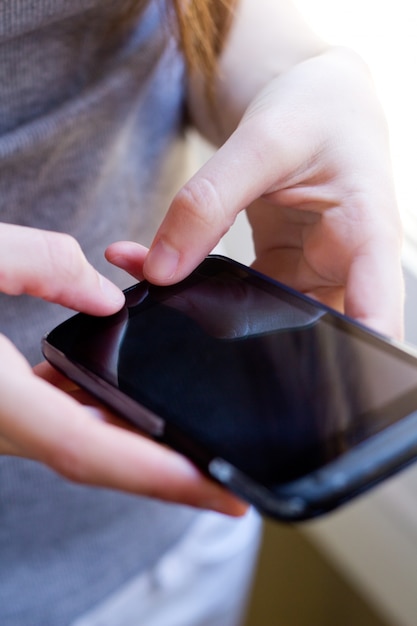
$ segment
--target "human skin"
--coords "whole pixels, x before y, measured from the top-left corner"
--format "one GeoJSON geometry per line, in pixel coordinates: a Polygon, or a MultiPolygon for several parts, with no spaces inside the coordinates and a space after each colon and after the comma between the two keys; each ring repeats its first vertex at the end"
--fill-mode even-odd
{"type": "MultiPolygon", "coordinates": [[[[189,91],[189,109],[196,128],[221,148],[176,195],[149,251],[137,242],[117,242],[106,250],[107,259],[140,279],[144,276],[157,284],[172,284],[190,273],[230,227],[239,212],[246,209],[253,231],[256,255],[254,267],[343,311],[387,335],[402,336],[403,285],[400,262],[401,228],[395,201],[385,123],[368,71],[360,59],[348,50],[328,47],[310,32],[288,1],[280,0],[242,0],[221,62],[214,103],[215,115],[207,104],[201,77],[191,76],[189,91]]],[[[239,515],[246,509],[238,500],[201,475],[184,457],[122,427],[102,407],[86,408],[81,402],[93,402],[45,363],[32,370],[7,339],[0,340],[0,453],[17,455],[41,461],[74,481],[114,488],[239,515]]],[[[98,315],[114,312],[123,305],[122,294],[101,280],[84,259],[74,240],[62,235],[6,230],[0,232],[11,244],[0,257],[0,288],[9,293],[28,293],[98,315]]]]}
{"type": "Polygon", "coordinates": [[[205,257],[233,223],[238,213],[246,208],[253,231],[256,257],[254,264],[256,268],[346,313],[382,333],[397,337],[403,335],[403,283],[401,265],[402,229],[395,198],[386,125],[368,70],[360,58],[347,49],[328,47],[308,31],[289,2],[243,0],[222,61],[217,88],[217,111],[220,124],[216,127],[204,102],[201,82],[197,76],[190,86],[190,108],[197,127],[209,138],[220,143],[228,137],[207,164],[179,191],[157,233],[143,268],[144,276],[155,283],[168,284],[184,277],[205,257]],[[254,45],[255,33],[262,33],[254,45]]]}
{"type": "MultiPolygon", "coordinates": [[[[0,335],[0,453],[23,457],[44,463],[64,476],[76,482],[108,487],[172,501],[178,501],[197,507],[208,508],[235,515],[241,515],[247,508],[239,500],[204,476],[184,457],[122,426],[121,422],[46,363],[41,364],[32,370],[24,358],[6,337],[0,335]]],[[[0,289],[11,295],[26,293],[95,315],[112,314],[124,305],[124,297],[121,291],[95,271],[87,261],[75,240],[65,235],[5,224],[0,224],[0,289]]]]}

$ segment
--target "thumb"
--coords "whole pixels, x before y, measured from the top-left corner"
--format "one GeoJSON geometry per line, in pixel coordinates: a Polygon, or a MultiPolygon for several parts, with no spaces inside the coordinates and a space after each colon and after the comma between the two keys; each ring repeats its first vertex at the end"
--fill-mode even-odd
{"type": "Polygon", "coordinates": [[[123,306],[124,296],[118,288],[100,274],[89,264],[75,239],[65,234],[6,224],[0,224],[0,290],[10,295],[19,295],[24,293],[58,303],[71,308],[97,315],[107,315],[115,312],[123,306]]]}
{"type": "Polygon", "coordinates": [[[238,213],[245,208],[253,201],[267,191],[277,178],[277,157],[275,149],[275,160],[269,155],[268,145],[261,141],[257,133],[258,123],[248,123],[238,129],[214,155],[188,182],[175,197],[156,235],[143,267],[144,276],[153,283],[162,284],[169,284],[177,282],[189,274],[210,252],[232,225],[238,213]],[[260,145],[266,147],[261,151],[255,147],[260,145]]]}

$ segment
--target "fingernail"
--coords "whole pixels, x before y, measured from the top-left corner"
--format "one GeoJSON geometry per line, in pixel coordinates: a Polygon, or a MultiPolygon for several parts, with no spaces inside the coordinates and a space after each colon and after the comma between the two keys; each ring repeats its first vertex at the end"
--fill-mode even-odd
{"type": "Polygon", "coordinates": [[[179,252],[162,240],[159,240],[151,249],[148,255],[145,263],[146,273],[149,278],[162,282],[170,279],[174,276],[178,266],[179,260],[179,252]]]}
{"type": "Polygon", "coordinates": [[[123,305],[125,300],[124,293],[109,280],[100,274],[99,275],[100,284],[102,292],[108,301],[112,302],[115,306],[117,305],[120,309],[123,305]]]}
{"type": "Polygon", "coordinates": [[[84,407],[91,417],[92,417],[96,420],[103,422],[105,422],[105,416],[102,410],[98,409],[97,407],[84,405],[84,407]]]}

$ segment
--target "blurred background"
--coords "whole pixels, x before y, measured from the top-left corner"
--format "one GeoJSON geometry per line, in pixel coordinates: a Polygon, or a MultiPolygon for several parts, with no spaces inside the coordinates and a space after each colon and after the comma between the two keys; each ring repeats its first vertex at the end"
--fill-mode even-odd
{"type": "Polygon", "coordinates": [[[372,73],[378,94],[385,111],[389,126],[393,164],[398,200],[406,228],[406,243],[404,254],[409,261],[409,256],[415,257],[417,246],[417,205],[415,180],[416,176],[417,116],[417,8],[415,0],[294,0],[294,3],[310,25],[328,42],[339,45],[346,45],[356,50],[366,61],[372,73]]]}
{"type": "MultiPolygon", "coordinates": [[[[417,626],[417,465],[412,467],[353,503],[322,519],[293,527],[267,522],[253,593],[245,626],[417,626]]],[[[417,202],[416,198],[417,92],[417,8],[415,0],[294,0],[300,11],[317,32],[330,42],[355,48],[368,63],[389,124],[393,164],[398,200],[405,227],[404,266],[407,290],[406,311],[406,339],[417,346],[417,202]]],[[[245,218],[242,214],[221,245],[221,251],[245,263],[250,263],[253,257],[250,234],[245,218]]]]}

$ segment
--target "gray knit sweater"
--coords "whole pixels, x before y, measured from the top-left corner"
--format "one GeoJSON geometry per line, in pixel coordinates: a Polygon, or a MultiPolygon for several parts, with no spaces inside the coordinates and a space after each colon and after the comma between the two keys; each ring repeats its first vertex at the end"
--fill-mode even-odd
{"type": "MultiPolygon", "coordinates": [[[[76,237],[94,266],[120,283],[133,282],[108,266],[103,257],[104,247],[114,240],[129,238],[148,243],[178,183],[183,153],[182,129],[183,67],[165,27],[160,27],[164,17],[154,4],[127,20],[129,28],[114,29],[114,18],[122,11],[128,14],[132,2],[125,0],[4,0],[0,2],[0,221],[69,232],[76,237]]],[[[188,509],[106,491],[73,485],[37,463],[7,457],[0,459],[0,625],[5,626],[63,626],[91,607],[133,575],[148,566],[184,532],[196,514],[188,509]]],[[[59,307],[26,297],[6,297],[0,294],[0,331],[10,337],[34,364],[41,359],[39,346],[42,334],[70,313],[59,307]]]]}

